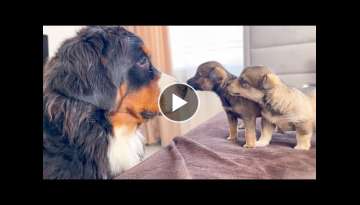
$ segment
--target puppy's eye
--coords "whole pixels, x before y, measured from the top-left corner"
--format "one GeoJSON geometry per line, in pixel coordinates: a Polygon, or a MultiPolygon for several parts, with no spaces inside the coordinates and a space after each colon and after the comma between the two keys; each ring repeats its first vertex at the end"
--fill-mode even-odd
{"type": "Polygon", "coordinates": [[[240,79],[240,85],[245,88],[249,88],[250,87],[249,83],[245,80],[244,79],[240,79]]]}

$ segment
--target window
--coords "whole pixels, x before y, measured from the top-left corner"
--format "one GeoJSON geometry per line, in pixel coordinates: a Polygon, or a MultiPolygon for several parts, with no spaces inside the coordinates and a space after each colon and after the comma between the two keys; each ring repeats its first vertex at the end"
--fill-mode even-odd
{"type": "Polygon", "coordinates": [[[244,54],[243,41],[243,26],[169,26],[170,43],[173,74],[179,81],[184,82],[190,77],[195,74],[197,67],[201,64],[207,61],[217,61],[223,65],[227,70],[235,75],[239,75],[244,66],[243,58],[244,54]]]}

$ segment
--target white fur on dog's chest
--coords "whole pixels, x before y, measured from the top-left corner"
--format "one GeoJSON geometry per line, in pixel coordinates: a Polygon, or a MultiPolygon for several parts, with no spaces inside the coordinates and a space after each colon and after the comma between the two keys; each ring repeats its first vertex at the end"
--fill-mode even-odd
{"type": "Polygon", "coordinates": [[[129,136],[128,131],[123,128],[114,128],[114,136],[110,136],[109,142],[108,153],[108,158],[110,166],[111,173],[113,176],[117,175],[126,170],[134,166],[139,163],[143,159],[144,151],[144,136],[137,130],[129,136]]]}

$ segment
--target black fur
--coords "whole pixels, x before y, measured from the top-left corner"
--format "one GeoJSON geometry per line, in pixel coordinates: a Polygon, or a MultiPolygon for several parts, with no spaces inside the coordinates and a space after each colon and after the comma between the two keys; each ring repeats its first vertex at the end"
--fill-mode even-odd
{"type": "Polygon", "coordinates": [[[142,67],[137,64],[141,58],[148,58],[141,48],[143,44],[141,39],[121,27],[87,27],[79,31],[75,37],[67,40],[63,43],[55,55],[45,66],[43,94],[43,178],[48,179],[100,179],[110,178],[108,161],[107,157],[108,139],[112,131],[112,126],[107,118],[109,113],[117,107],[116,102],[117,91],[122,83],[126,83],[131,91],[135,91],[140,87],[151,81],[158,72],[150,63],[147,67],[142,67]]]}

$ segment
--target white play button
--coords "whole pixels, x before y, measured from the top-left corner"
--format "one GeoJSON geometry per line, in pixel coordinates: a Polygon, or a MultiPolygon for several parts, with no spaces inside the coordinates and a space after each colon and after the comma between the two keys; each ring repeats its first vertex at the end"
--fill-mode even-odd
{"type": "Polygon", "coordinates": [[[183,106],[189,102],[186,101],[174,94],[172,94],[172,112],[173,112],[183,106]]]}
{"type": "Polygon", "coordinates": [[[199,104],[199,99],[194,89],[190,86],[186,84],[177,83],[171,84],[166,87],[161,93],[159,99],[158,104],[161,114],[168,120],[174,122],[184,122],[191,119],[195,114],[198,108],[199,104]]]}

